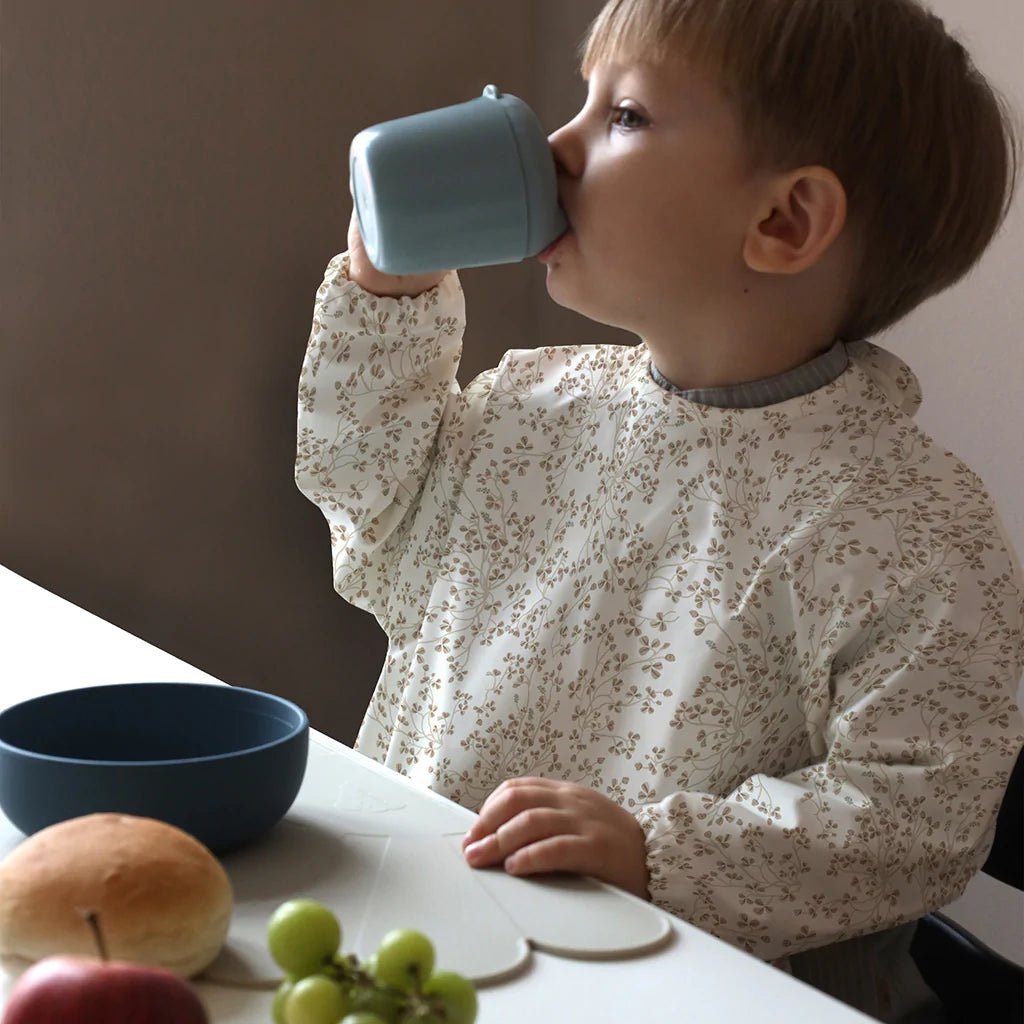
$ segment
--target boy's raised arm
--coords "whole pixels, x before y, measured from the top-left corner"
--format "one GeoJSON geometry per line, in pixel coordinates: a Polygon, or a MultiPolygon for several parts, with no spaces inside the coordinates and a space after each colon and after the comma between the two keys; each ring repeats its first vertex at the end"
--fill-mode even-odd
{"type": "Polygon", "coordinates": [[[361,261],[357,230],[357,246],[331,260],[317,294],[310,338],[302,368],[299,389],[298,438],[295,478],[299,489],[322,510],[330,525],[336,590],[351,603],[378,615],[391,582],[390,571],[401,548],[404,521],[416,504],[430,469],[437,436],[449,399],[459,391],[456,379],[465,324],[464,297],[456,273],[410,278],[386,278],[361,261]],[[362,281],[394,294],[376,295],[354,279],[356,263],[362,281]]]}

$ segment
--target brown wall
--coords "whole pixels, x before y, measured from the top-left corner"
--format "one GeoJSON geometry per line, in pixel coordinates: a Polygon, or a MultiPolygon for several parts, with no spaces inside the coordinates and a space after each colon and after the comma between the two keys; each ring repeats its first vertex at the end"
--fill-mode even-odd
{"type": "MultiPolygon", "coordinates": [[[[534,104],[549,131],[575,112],[583,95],[572,63],[579,34],[601,4],[595,0],[470,4],[460,0],[378,0],[371,4],[318,0],[185,0],[173,4],[120,0],[2,0],[0,27],[0,563],[224,680],[286,694],[305,705],[315,726],[351,742],[379,669],[385,642],[375,623],[333,594],[326,524],[293,485],[295,391],[316,288],[329,258],[344,247],[349,213],[347,149],[354,132],[371,123],[472,98],[490,81],[534,104]]],[[[506,348],[621,337],[553,306],[544,291],[542,266],[532,263],[462,272],[469,313],[463,381],[493,363],[506,348]]]]}

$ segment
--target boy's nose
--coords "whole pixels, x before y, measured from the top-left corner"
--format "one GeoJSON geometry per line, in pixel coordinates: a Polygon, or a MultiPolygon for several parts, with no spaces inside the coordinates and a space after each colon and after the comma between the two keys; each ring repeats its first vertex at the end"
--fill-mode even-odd
{"type": "Polygon", "coordinates": [[[576,174],[575,164],[578,162],[574,156],[574,149],[571,143],[571,136],[567,130],[569,126],[565,125],[548,136],[548,142],[553,154],[557,167],[561,173],[576,174]]]}
{"type": "Polygon", "coordinates": [[[548,142],[551,147],[556,150],[561,145],[561,141],[567,129],[568,125],[564,125],[557,129],[548,136],[548,142]]]}

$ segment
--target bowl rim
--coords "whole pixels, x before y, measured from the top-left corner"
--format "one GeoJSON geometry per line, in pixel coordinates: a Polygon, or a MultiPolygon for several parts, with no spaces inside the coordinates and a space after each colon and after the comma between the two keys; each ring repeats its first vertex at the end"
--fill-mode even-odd
{"type": "Polygon", "coordinates": [[[222,753],[180,758],[137,760],[115,760],[65,757],[18,746],[0,738],[0,752],[7,752],[51,763],[95,767],[128,767],[139,769],[177,765],[194,765],[227,760],[264,751],[290,742],[309,730],[308,716],[300,706],[287,698],[265,691],[228,684],[190,681],[154,680],[96,684],[43,693],[0,709],[0,724],[8,713],[33,703],[81,692],[113,689],[117,687],[141,688],[151,686],[180,686],[231,691],[254,695],[291,710],[297,715],[298,721],[286,734],[269,742],[222,753]]]}

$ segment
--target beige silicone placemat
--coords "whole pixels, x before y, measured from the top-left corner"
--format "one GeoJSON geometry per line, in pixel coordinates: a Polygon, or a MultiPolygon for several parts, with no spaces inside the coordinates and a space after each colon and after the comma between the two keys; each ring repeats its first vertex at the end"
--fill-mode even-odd
{"type": "Polygon", "coordinates": [[[636,954],[661,945],[671,933],[667,919],[650,905],[590,879],[567,876],[522,879],[495,869],[480,871],[467,866],[459,842],[475,816],[360,756],[312,738],[307,776],[294,806],[283,822],[257,843],[222,858],[236,891],[236,908],[224,953],[205,973],[208,980],[234,984],[272,985],[281,975],[265,950],[265,921],[281,901],[298,896],[317,898],[333,908],[343,924],[343,951],[367,957],[391,928],[410,927],[424,931],[435,942],[438,966],[466,975],[478,983],[498,980],[520,971],[529,961],[531,945],[562,955],[606,958],[636,954]]]}

